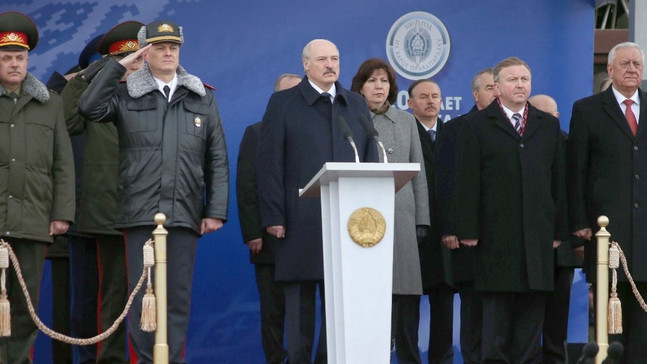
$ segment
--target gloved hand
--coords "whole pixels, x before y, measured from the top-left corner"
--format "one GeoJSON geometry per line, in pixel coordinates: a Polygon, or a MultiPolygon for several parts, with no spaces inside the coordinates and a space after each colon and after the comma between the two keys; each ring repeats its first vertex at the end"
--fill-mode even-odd
{"type": "Polygon", "coordinates": [[[92,62],[88,67],[81,71],[79,73],[86,82],[90,83],[92,80],[99,72],[105,65],[110,58],[110,56],[106,56],[99,60],[92,62]]]}
{"type": "Polygon", "coordinates": [[[429,229],[431,228],[427,225],[417,225],[416,227],[416,231],[417,241],[420,246],[427,238],[429,234],[429,229]]]}

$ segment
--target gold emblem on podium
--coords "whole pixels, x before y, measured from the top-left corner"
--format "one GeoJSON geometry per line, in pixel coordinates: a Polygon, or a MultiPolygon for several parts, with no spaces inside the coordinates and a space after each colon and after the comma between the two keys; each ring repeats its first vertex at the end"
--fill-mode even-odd
{"type": "Polygon", "coordinates": [[[364,207],[354,211],[349,218],[347,226],[349,234],[353,241],[362,247],[369,248],[374,246],[381,241],[384,235],[386,227],[386,222],[382,214],[378,211],[372,208],[364,207]]]}

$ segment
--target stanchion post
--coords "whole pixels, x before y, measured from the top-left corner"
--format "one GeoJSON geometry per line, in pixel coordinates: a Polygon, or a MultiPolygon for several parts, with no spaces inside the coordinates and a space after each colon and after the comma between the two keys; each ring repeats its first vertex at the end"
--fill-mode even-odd
{"type": "Polygon", "coordinates": [[[153,356],[154,364],[169,364],[169,349],[167,341],[167,238],[168,232],[163,226],[166,220],[166,216],[162,213],[157,213],[154,218],[154,221],[157,226],[153,232],[155,247],[155,271],[154,290],[156,294],[156,302],[157,324],[155,335],[155,342],[153,350],[153,356]]]}
{"type": "Polygon", "coordinates": [[[597,247],[597,262],[596,269],[597,273],[596,288],[596,340],[599,347],[599,351],[596,357],[595,363],[600,364],[607,356],[608,344],[608,321],[607,317],[608,313],[609,283],[609,240],[611,235],[606,229],[609,223],[609,219],[606,216],[602,215],[598,217],[597,222],[601,229],[595,234],[597,247]]]}

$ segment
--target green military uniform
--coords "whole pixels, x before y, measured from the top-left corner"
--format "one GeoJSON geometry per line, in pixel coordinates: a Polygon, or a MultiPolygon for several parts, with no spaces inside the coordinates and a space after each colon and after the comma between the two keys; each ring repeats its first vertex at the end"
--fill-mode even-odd
{"type": "MultiPolygon", "coordinates": [[[[68,82],[62,93],[65,119],[70,135],[83,135],[85,145],[82,154],[82,165],[80,190],[78,195],[76,231],[91,238],[79,239],[73,242],[71,248],[83,249],[82,244],[96,244],[99,267],[85,267],[73,261],[72,266],[78,273],[92,269],[95,271],[99,268],[99,306],[100,316],[98,332],[106,331],[120,315],[126,303],[128,292],[125,246],[123,233],[114,228],[117,211],[117,195],[119,180],[119,149],[117,127],[112,123],[99,123],[93,122],[79,115],[77,106],[78,100],[91,81],[89,74],[94,66],[101,67],[102,61],[98,63],[78,74],[68,82]]],[[[137,41],[137,33],[144,24],[134,21],[127,21],[114,27],[103,36],[98,44],[98,52],[106,57],[121,57],[139,49],[137,41]]],[[[96,363],[114,364],[127,362],[127,354],[125,349],[126,335],[125,321],[118,328],[113,335],[103,341],[97,354],[90,347],[74,348],[77,357],[96,356],[96,363]]],[[[73,332],[86,333],[84,322],[91,318],[73,316],[73,332]]],[[[80,288],[79,292],[89,294],[97,294],[88,287],[87,291],[80,288]]],[[[93,301],[80,297],[78,301],[80,305],[93,301]]],[[[79,286],[79,279],[73,277],[79,286]]],[[[84,277],[79,277],[82,283],[84,277]]]]}
{"type": "MultiPolygon", "coordinates": [[[[61,99],[55,94],[50,93],[45,86],[30,73],[26,73],[17,93],[8,91],[4,78],[0,78],[0,237],[9,243],[19,259],[23,275],[34,306],[38,308],[38,294],[47,244],[53,243],[53,237],[49,235],[51,221],[63,221],[72,222],[74,218],[74,168],[71,146],[63,118],[61,99]]],[[[12,320],[12,332],[10,337],[0,339],[1,363],[31,363],[30,353],[38,332],[28,313],[26,302],[20,289],[14,269],[10,269],[7,282],[12,320]]],[[[11,55],[33,49],[39,39],[36,26],[27,15],[15,12],[0,13],[0,52],[11,55]]]]}

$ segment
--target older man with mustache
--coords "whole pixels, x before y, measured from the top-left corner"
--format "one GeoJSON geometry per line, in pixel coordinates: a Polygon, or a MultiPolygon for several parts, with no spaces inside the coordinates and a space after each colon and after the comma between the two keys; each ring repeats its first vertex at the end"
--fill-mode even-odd
{"type": "MultiPolygon", "coordinates": [[[[351,162],[355,160],[353,151],[340,130],[336,121],[340,116],[345,119],[353,133],[361,161],[378,161],[376,147],[358,121],[360,116],[370,119],[370,113],[363,98],[359,95],[344,89],[338,81],[340,60],[338,48],[329,40],[315,39],[305,46],[302,53],[302,61],[306,76],[297,86],[273,94],[270,99],[261,126],[257,168],[261,218],[261,224],[269,234],[279,238],[276,248],[275,265],[275,279],[284,283],[286,306],[286,334],[289,364],[311,363],[315,326],[315,298],[318,285],[321,299],[324,303],[321,210],[319,198],[299,198],[298,189],[304,186],[315,175],[325,162],[351,162]]],[[[322,324],[314,362],[326,363],[325,316],[322,310],[322,324]]]]}
{"type": "MultiPolygon", "coordinates": [[[[436,186],[436,141],[442,134],[443,123],[439,116],[442,101],[440,87],[432,80],[422,79],[412,83],[409,88],[409,97],[408,104],[417,121],[417,128],[424,159],[431,220],[430,231],[426,233],[418,231],[419,239],[419,249],[423,288],[423,294],[428,295],[430,306],[430,329],[428,363],[453,363],[452,335],[453,325],[453,303],[454,289],[447,284],[445,264],[448,264],[448,252],[441,249],[438,226],[437,208],[434,197],[434,193],[436,186]]],[[[410,317],[414,322],[405,325],[409,328],[408,350],[412,354],[409,363],[421,362],[416,358],[417,346],[417,330],[419,318],[419,300],[411,297],[408,303],[403,300],[398,304],[399,317],[410,317]]]]}

